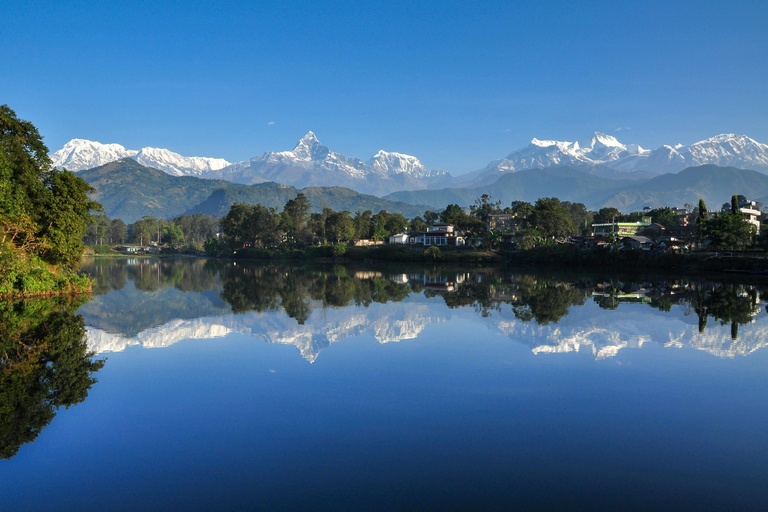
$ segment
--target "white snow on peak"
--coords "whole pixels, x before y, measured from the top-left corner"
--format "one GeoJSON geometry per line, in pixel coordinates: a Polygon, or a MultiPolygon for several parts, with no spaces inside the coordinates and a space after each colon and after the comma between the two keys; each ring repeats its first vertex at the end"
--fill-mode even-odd
{"type": "Polygon", "coordinates": [[[230,162],[220,158],[194,157],[185,157],[179,154],[166,149],[147,147],[141,150],[134,158],[143,165],[161,170],[169,174],[177,176],[192,175],[200,175],[206,172],[211,171],[218,170],[230,165],[230,162]]]}
{"type": "Polygon", "coordinates": [[[103,144],[99,142],[82,139],[72,139],[61,149],[52,154],[51,158],[54,166],[58,168],[65,168],[70,171],[74,172],[99,166],[128,157],[133,157],[139,152],[134,150],[129,150],[119,144],[103,144]]]}
{"type": "Polygon", "coordinates": [[[187,175],[198,176],[206,172],[218,170],[231,164],[222,158],[193,157],[185,157],[166,149],[147,147],[140,150],[129,150],[118,144],[104,144],[94,141],[82,139],[72,139],[61,149],[55,152],[51,157],[55,167],[62,168],[75,172],[96,167],[128,157],[133,158],[143,165],[161,170],[169,174],[177,176],[183,176],[187,175]]]}
{"type": "Polygon", "coordinates": [[[291,152],[296,158],[303,160],[322,160],[330,153],[329,149],[321,144],[313,132],[309,131],[297,144],[291,152]]]}
{"type": "Polygon", "coordinates": [[[416,157],[399,153],[380,150],[370,159],[366,163],[377,171],[383,174],[399,174],[406,173],[415,176],[425,176],[430,174],[420,161],[416,157]]]}

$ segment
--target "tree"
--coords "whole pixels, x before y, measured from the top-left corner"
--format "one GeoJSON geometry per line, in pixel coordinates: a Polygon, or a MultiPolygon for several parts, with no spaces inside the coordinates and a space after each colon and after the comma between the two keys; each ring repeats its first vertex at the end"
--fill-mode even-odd
{"type": "Polygon", "coordinates": [[[456,226],[462,224],[466,215],[461,207],[457,204],[449,204],[440,214],[440,221],[444,223],[452,224],[456,226]]]}
{"type": "Polygon", "coordinates": [[[32,123],[18,119],[14,111],[3,104],[0,108],[0,225],[3,229],[3,243],[11,241],[18,249],[35,254],[48,263],[72,268],[78,264],[84,251],[82,240],[91,219],[91,211],[101,211],[101,205],[89,199],[87,194],[94,190],[84,181],[70,172],[54,168],[48,155],[48,149],[42,141],[42,137],[32,123]],[[23,240],[23,248],[17,244],[23,240]]]}
{"type": "Polygon", "coordinates": [[[715,216],[704,223],[704,232],[706,237],[710,242],[713,247],[729,249],[736,249],[751,245],[754,239],[755,232],[754,227],[740,214],[736,214],[725,212],[715,216]]]}
{"type": "Polygon", "coordinates": [[[615,222],[621,215],[621,213],[618,209],[611,207],[604,207],[597,212],[594,217],[594,223],[599,224],[606,224],[615,222]]]}
{"type": "Polygon", "coordinates": [[[108,238],[110,243],[122,243],[126,240],[127,236],[127,227],[124,221],[120,219],[114,219],[110,221],[108,229],[108,238]]]}
{"type": "Polygon", "coordinates": [[[427,229],[427,223],[419,215],[410,220],[409,227],[410,232],[425,232],[427,229]]]}
{"type": "Polygon", "coordinates": [[[574,228],[568,212],[557,198],[540,198],[535,202],[533,214],[530,219],[530,224],[546,238],[558,238],[566,236],[574,232],[574,228]]]}
{"type": "Polygon", "coordinates": [[[172,224],[168,224],[162,228],[162,244],[173,245],[179,244],[184,242],[184,234],[180,227],[176,225],[172,224]]]}
{"type": "Polygon", "coordinates": [[[705,236],[705,227],[706,223],[709,218],[707,208],[703,199],[700,199],[698,205],[698,216],[696,220],[696,224],[698,235],[699,240],[703,240],[705,236]]]}
{"type": "Polygon", "coordinates": [[[337,242],[344,242],[353,238],[354,234],[354,224],[349,212],[347,210],[342,212],[334,212],[327,217],[326,224],[326,232],[327,236],[337,242]]]}
{"type": "Polygon", "coordinates": [[[470,210],[473,216],[474,216],[483,222],[487,221],[489,215],[501,212],[501,201],[491,202],[491,196],[488,194],[483,194],[480,198],[476,199],[474,204],[470,206],[470,210]]]}
{"type": "Polygon", "coordinates": [[[424,214],[424,220],[427,225],[427,226],[431,226],[438,222],[440,218],[440,214],[436,212],[430,210],[426,210],[424,214]]]}
{"type": "Polygon", "coordinates": [[[281,219],[282,225],[289,243],[295,243],[306,238],[307,230],[307,223],[311,206],[310,202],[303,193],[299,193],[295,198],[286,202],[283,210],[281,219]]]}
{"type": "Polygon", "coordinates": [[[532,204],[528,202],[518,200],[520,201],[513,201],[511,204],[511,211],[515,216],[518,220],[518,224],[522,227],[526,227],[529,225],[528,218],[534,213],[534,208],[532,204]]]}
{"type": "Polygon", "coordinates": [[[354,229],[354,237],[359,239],[368,238],[371,236],[371,226],[372,210],[367,210],[363,212],[356,212],[353,219],[354,229]]]}

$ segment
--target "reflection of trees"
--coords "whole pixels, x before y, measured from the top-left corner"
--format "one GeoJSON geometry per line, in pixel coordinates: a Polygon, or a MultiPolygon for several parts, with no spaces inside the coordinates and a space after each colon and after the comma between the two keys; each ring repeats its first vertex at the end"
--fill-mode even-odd
{"type": "Polygon", "coordinates": [[[731,324],[731,337],[735,340],[738,335],[738,326],[751,322],[754,315],[759,311],[758,302],[758,292],[755,287],[730,284],[718,284],[705,289],[699,289],[690,297],[690,303],[699,318],[699,331],[703,332],[706,326],[708,317],[712,317],[722,325],[731,324]]]}
{"type": "Polygon", "coordinates": [[[550,323],[557,323],[562,317],[566,316],[571,305],[576,304],[581,294],[579,290],[567,284],[548,281],[540,281],[528,287],[521,287],[519,303],[512,306],[516,317],[524,321],[534,320],[541,325],[546,325],[550,323]]]}
{"type": "Polygon", "coordinates": [[[442,294],[447,306],[454,308],[473,305],[481,316],[489,316],[493,310],[498,310],[501,304],[510,304],[516,317],[526,322],[534,320],[538,323],[544,325],[557,322],[568,313],[568,309],[573,305],[582,305],[586,299],[586,292],[570,284],[552,279],[540,279],[533,275],[520,275],[503,277],[494,273],[473,274],[468,279],[457,285],[455,290],[442,294]]]}
{"type": "Polygon", "coordinates": [[[221,274],[224,283],[221,297],[230,304],[234,313],[253,311],[275,310],[282,307],[290,317],[296,319],[299,324],[303,324],[312,313],[312,300],[321,302],[323,307],[343,307],[351,304],[367,306],[374,302],[385,303],[389,301],[401,301],[412,292],[408,284],[396,283],[384,278],[374,278],[358,279],[351,277],[343,267],[337,267],[329,271],[312,270],[302,267],[259,267],[244,265],[223,267],[221,274]]]}
{"type": "Polygon", "coordinates": [[[92,375],[104,366],[104,360],[93,360],[93,354],[87,351],[84,320],[82,316],[74,314],[80,303],[67,303],[63,300],[39,300],[30,302],[0,303],[0,458],[12,458],[23,444],[33,441],[46,425],[51,422],[59,407],[68,407],[84,401],[89,390],[96,380],[92,375]]]}
{"type": "Polygon", "coordinates": [[[218,285],[218,265],[210,264],[203,260],[147,258],[137,258],[128,263],[125,259],[109,258],[94,258],[84,263],[81,268],[94,282],[93,291],[94,295],[104,294],[113,289],[118,290],[122,289],[130,278],[138,290],[150,292],[166,287],[171,287],[184,291],[205,291],[213,289],[218,285]]]}

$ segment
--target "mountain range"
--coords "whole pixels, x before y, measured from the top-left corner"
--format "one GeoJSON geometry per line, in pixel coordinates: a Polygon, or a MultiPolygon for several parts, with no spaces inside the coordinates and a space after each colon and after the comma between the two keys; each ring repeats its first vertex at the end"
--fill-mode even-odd
{"type": "Polygon", "coordinates": [[[351,210],[377,208],[373,195],[401,204],[382,203],[384,208],[406,214],[417,211],[413,205],[438,209],[453,203],[466,207],[485,192],[505,205],[514,200],[534,201],[540,197],[556,197],[592,207],[614,206],[623,211],[636,211],[646,206],[695,204],[701,197],[712,206],[726,201],[737,192],[762,202],[768,195],[768,146],[743,135],[723,134],[686,146],[678,144],[651,150],[621,143],[614,137],[596,132],[583,141],[574,142],[533,139],[530,145],[471,173],[453,178],[448,172],[428,170],[416,157],[381,150],[366,162],[334,152],[320,143],[313,131],[306,134],[291,151],[268,152],[247,161],[232,164],[222,159],[182,156],[165,149],[128,150],[118,144],[104,144],[74,138],[52,156],[55,165],[79,172],[97,189],[97,196],[113,215],[125,216],[126,222],[147,214],[164,216],[196,211],[223,214],[233,201],[252,201],[279,208],[301,188],[328,206],[351,210]],[[127,163],[131,160],[145,168],[160,169],[170,178],[204,178],[211,183],[164,183],[161,189],[154,185],[162,177],[156,173],[145,188],[133,174],[122,178],[113,173],[130,170],[134,175],[138,168],[127,163]],[[121,159],[122,164],[93,173],[85,170],[121,159]]]}
{"type": "Polygon", "coordinates": [[[686,168],[707,165],[728,166],[768,173],[768,145],[760,143],[744,135],[723,134],[685,146],[681,144],[662,146],[655,150],[648,150],[634,144],[625,145],[612,136],[597,132],[579,143],[533,139],[529,145],[510,154],[505,158],[491,162],[484,168],[456,179],[463,186],[480,186],[495,182],[500,175],[532,169],[541,169],[557,166],[565,166],[583,171],[590,174],[617,179],[647,179],[659,174],[676,173],[686,168]]]}

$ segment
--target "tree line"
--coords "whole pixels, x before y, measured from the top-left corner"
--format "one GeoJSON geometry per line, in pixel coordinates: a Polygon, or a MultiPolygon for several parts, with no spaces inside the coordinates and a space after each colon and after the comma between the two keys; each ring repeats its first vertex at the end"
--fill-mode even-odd
{"type": "MultiPolygon", "coordinates": [[[[128,242],[140,245],[155,244],[176,247],[187,246],[220,255],[246,248],[277,250],[297,249],[320,244],[345,244],[355,239],[387,240],[390,236],[405,232],[423,232],[436,223],[451,223],[471,242],[493,249],[501,242],[504,229],[495,226],[491,215],[507,214],[513,217],[517,248],[528,249],[563,241],[572,235],[591,235],[593,223],[637,222],[646,217],[666,227],[680,226],[683,220],[671,207],[662,207],[643,212],[624,214],[612,206],[591,211],[582,203],[563,201],[555,197],[541,198],[534,202],[514,201],[505,208],[488,194],[482,194],[468,209],[452,203],[440,211],[426,210],[423,215],[409,219],[399,213],[365,211],[361,212],[338,211],[325,207],[319,212],[311,213],[312,205],[302,192],[286,203],[282,210],[257,204],[234,203],[223,218],[203,214],[185,215],[169,220],[157,219],[148,215],[128,226],[119,219],[109,219],[104,215],[95,215],[86,232],[85,241],[90,245],[115,244],[128,242]]],[[[698,240],[703,243],[708,241],[712,247],[741,248],[755,244],[754,230],[738,210],[738,201],[745,201],[744,196],[733,196],[737,210],[709,214],[702,200],[689,216],[696,221],[698,240]]]]}

